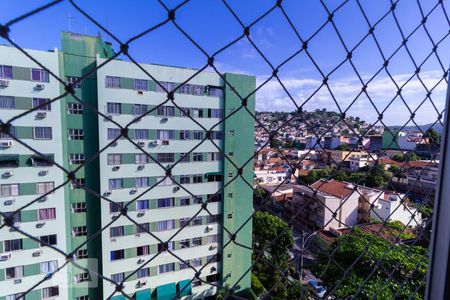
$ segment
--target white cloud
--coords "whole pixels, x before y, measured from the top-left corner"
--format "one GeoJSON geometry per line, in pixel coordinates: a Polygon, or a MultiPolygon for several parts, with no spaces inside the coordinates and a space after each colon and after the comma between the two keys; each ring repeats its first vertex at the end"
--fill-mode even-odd
{"type": "MultiPolygon", "coordinates": [[[[356,76],[352,78],[330,78],[328,82],[332,92],[342,110],[346,109],[351,104],[348,115],[359,116],[369,122],[374,122],[378,115],[367,97],[363,94],[352,104],[352,102],[361,91],[362,85],[356,76]]],[[[291,111],[295,109],[295,105],[283,89],[276,79],[272,79],[257,92],[257,98],[256,109],[260,111],[291,111]]],[[[416,109],[425,98],[427,93],[423,85],[430,90],[442,77],[442,71],[435,70],[420,73],[422,84],[416,76],[408,82],[402,89],[402,94],[405,101],[412,110],[416,109]]],[[[367,92],[379,111],[383,111],[395,96],[398,89],[389,77],[387,75],[377,77],[368,84],[367,92]]],[[[321,80],[310,78],[300,78],[290,77],[281,79],[284,85],[299,106],[314,93],[317,88],[322,84],[321,80]]],[[[397,97],[384,114],[384,121],[389,124],[399,124],[408,120],[410,113],[399,96],[397,97]]],[[[337,111],[337,107],[328,89],[324,86],[312,97],[304,107],[307,111],[321,108],[337,111]]],[[[427,99],[416,113],[415,119],[419,124],[432,122],[436,121],[437,113],[427,99]]],[[[431,96],[439,112],[444,109],[447,85],[445,81],[441,81],[439,85],[434,89],[431,96]]],[[[400,88],[409,78],[410,74],[398,74],[392,76],[400,88]]],[[[257,87],[269,77],[259,76],[257,80],[257,87]]],[[[370,76],[362,76],[365,82],[369,80],[370,76]]]]}

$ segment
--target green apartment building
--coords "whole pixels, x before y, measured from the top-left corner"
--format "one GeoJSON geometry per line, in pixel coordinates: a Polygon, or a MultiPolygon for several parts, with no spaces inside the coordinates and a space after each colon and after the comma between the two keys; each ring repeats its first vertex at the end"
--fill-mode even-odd
{"type": "MultiPolygon", "coordinates": [[[[114,53],[112,47],[100,38],[72,33],[62,33],[62,49],[49,51],[26,50],[56,75],[70,84],[88,73],[81,83],[74,85],[75,94],[85,105],[70,95],[49,103],[64,92],[64,87],[54,78],[15,48],[0,45],[0,120],[5,121],[34,107],[40,108],[13,121],[9,132],[28,145],[31,149],[12,139],[5,133],[0,133],[0,208],[5,220],[42,241],[37,242],[6,226],[0,229],[0,300],[12,300],[63,265],[67,259],[47,244],[66,252],[79,265],[98,272],[118,283],[124,282],[123,292],[134,299],[173,299],[178,292],[185,299],[200,299],[215,295],[218,285],[237,286],[238,291],[250,288],[251,251],[230,241],[229,232],[237,231],[252,213],[252,189],[237,174],[252,182],[253,166],[251,162],[238,170],[253,154],[253,121],[244,109],[238,110],[242,102],[233,89],[244,98],[255,89],[255,77],[226,73],[225,78],[229,85],[216,73],[201,72],[174,91],[174,101],[180,109],[167,100],[167,93],[142,70],[152,74],[166,90],[173,90],[199,70],[158,65],[142,64],[140,68],[131,62],[114,59],[103,65],[114,53]],[[117,124],[124,127],[129,124],[128,136],[135,144],[120,136],[121,131],[117,124]],[[165,246],[196,269],[191,268],[166,251],[165,246]],[[76,178],[65,184],[69,177],[61,167],[75,173],[76,178]],[[181,188],[165,175],[172,164],[171,174],[181,188]],[[130,219],[119,215],[125,206],[130,219]],[[209,213],[200,208],[206,202],[209,213]],[[201,267],[199,278],[192,280],[201,267]],[[211,131],[208,135],[199,124],[211,131]],[[20,213],[11,213],[20,208],[20,213]]],[[[116,291],[116,285],[69,264],[28,293],[25,299],[126,299],[116,291]]],[[[237,243],[251,247],[251,222],[247,222],[234,239],[237,243]]],[[[247,109],[254,111],[254,95],[247,98],[247,109]]]]}

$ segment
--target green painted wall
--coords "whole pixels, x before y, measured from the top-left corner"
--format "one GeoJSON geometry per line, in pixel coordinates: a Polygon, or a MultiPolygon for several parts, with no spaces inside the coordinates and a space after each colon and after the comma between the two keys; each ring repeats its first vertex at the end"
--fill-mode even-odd
{"type": "MultiPolygon", "coordinates": [[[[223,224],[230,232],[234,233],[247,221],[246,225],[239,231],[235,241],[250,248],[252,247],[252,220],[248,221],[253,211],[253,189],[247,185],[243,179],[239,177],[225,188],[223,194],[223,224]],[[234,197],[227,197],[231,192],[234,197]],[[230,213],[231,218],[227,217],[230,213]]],[[[244,108],[224,121],[224,153],[238,166],[242,167],[253,155],[254,127],[253,119],[244,108]],[[234,135],[227,134],[231,129],[235,131],[234,135]]],[[[250,274],[248,270],[251,264],[251,250],[246,249],[231,242],[224,250],[222,257],[222,283],[231,287],[236,284],[237,292],[251,287],[250,274]],[[228,258],[228,254],[232,255],[228,258]]],[[[226,73],[225,79],[243,99],[256,89],[256,77],[226,73]]],[[[226,116],[239,108],[242,102],[238,95],[226,83],[224,102],[224,112],[226,116]]],[[[249,184],[253,183],[253,159],[243,167],[242,175],[249,184]]],[[[230,172],[237,173],[236,169],[229,160],[224,159],[224,175],[230,172]]],[[[255,96],[254,94],[247,99],[247,108],[253,115],[255,112],[255,96]]],[[[229,242],[229,234],[223,229],[222,233],[224,245],[229,242]]],[[[226,185],[232,178],[225,176],[222,184],[226,185]]]]}

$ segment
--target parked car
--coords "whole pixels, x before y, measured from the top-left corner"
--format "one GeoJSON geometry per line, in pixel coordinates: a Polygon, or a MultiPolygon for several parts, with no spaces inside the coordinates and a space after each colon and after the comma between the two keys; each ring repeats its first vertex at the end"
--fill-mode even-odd
{"type": "Polygon", "coordinates": [[[314,292],[315,295],[320,298],[323,298],[326,293],[327,290],[322,286],[315,280],[310,280],[308,283],[312,288],[314,292]]]}

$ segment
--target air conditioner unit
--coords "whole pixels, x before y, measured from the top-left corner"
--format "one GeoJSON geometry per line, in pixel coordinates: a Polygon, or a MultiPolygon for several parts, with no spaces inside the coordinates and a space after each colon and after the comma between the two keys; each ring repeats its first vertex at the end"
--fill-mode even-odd
{"type": "Polygon", "coordinates": [[[42,222],[37,222],[36,224],[36,228],[40,228],[44,226],[46,223],[46,221],[40,221],[42,222]]]}
{"type": "Polygon", "coordinates": [[[13,171],[12,170],[8,170],[4,172],[3,175],[5,177],[9,177],[13,176],[13,171]]]}
{"type": "Polygon", "coordinates": [[[175,192],[180,190],[180,187],[179,186],[175,186],[173,189],[174,193],[175,192]]]}
{"type": "MultiPolygon", "coordinates": [[[[140,233],[135,233],[136,238],[137,237],[140,237],[140,233]]],[[[138,262],[139,264],[139,261],[138,262]]]]}
{"type": "Polygon", "coordinates": [[[161,140],[155,140],[151,142],[151,145],[156,146],[161,145],[162,144],[161,140]]]}
{"type": "Polygon", "coordinates": [[[143,164],[139,165],[138,165],[137,169],[139,170],[143,170],[145,167],[145,165],[141,165],[143,164]]]}
{"type": "Polygon", "coordinates": [[[13,143],[13,141],[11,140],[4,140],[0,141],[0,148],[8,148],[12,147],[13,143]]]}
{"type": "Polygon", "coordinates": [[[0,88],[5,88],[9,86],[9,81],[5,80],[0,80],[0,88]]]}
{"type": "Polygon", "coordinates": [[[143,279],[142,278],[139,282],[139,286],[141,287],[146,285],[147,283],[147,281],[143,279]]]}
{"type": "Polygon", "coordinates": [[[0,256],[0,261],[5,261],[10,259],[11,257],[11,253],[1,253],[0,256]]]}
{"type": "Polygon", "coordinates": [[[39,112],[36,114],[36,118],[38,119],[42,119],[46,118],[47,114],[46,112],[39,112]]]}
{"type": "Polygon", "coordinates": [[[207,225],[205,231],[208,232],[213,230],[213,227],[208,225],[208,227],[207,225]]]}
{"type": "Polygon", "coordinates": [[[109,196],[113,193],[109,190],[108,190],[106,191],[105,191],[103,195],[105,196],[109,196]]]}
{"type": "Polygon", "coordinates": [[[212,250],[217,249],[217,244],[212,244],[211,246],[210,244],[209,250],[212,250]]]}
{"type": "Polygon", "coordinates": [[[112,145],[109,146],[113,146],[111,147],[117,146],[117,141],[116,141],[110,144],[112,145]]]}
{"type": "Polygon", "coordinates": [[[14,284],[20,284],[22,281],[22,279],[16,279],[12,282],[14,282],[14,284]]]}
{"type": "Polygon", "coordinates": [[[35,87],[36,90],[44,90],[45,86],[44,84],[37,84],[35,87]]]}
{"type": "Polygon", "coordinates": [[[47,196],[43,196],[39,198],[38,197],[38,202],[44,202],[49,198],[47,196]]]}
{"type": "Polygon", "coordinates": [[[162,140],[162,145],[169,145],[169,140],[162,140]]]}
{"type": "Polygon", "coordinates": [[[141,258],[139,259],[138,259],[137,263],[140,264],[145,262],[145,260],[141,258]]]}
{"type": "Polygon", "coordinates": [[[145,147],[145,142],[144,141],[140,141],[136,143],[139,145],[137,146],[141,147],[145,147]]]}
{"type": "Polygon", "coordinates": [[[8,199],[6,200],[5,200],[3,204],[6,206],[12,205],[15,201],[15,199],[8,199]]]}
{"type": "Polygon", "coordinates": [[[137,217],[141,217],[145,215],[145,211],[143,210],[137,212],[137,217]]]}
{"type": "Polygon", "coordinates": [[[116,242],[116,239],[115,238],[111,238],[110,241],[112,242],[116,242]]]}
{"type": "Polygon", "coordinates": [[[168,118],[167,117],[163,117],[161,120],[161,122],[167,122],[168,120],[168,118]]]}
{"type": "Polygon", "coordinates": [[[32,252],[32,257],[37,257],[41,256],[43,252],[41,251],[43,250],[39,250],[32,252]]]}
{"type": "Polygon", "coordinates": [[[113,166],[112,169],[114,171],[116,171],[120,169],[120,166],[113,166]]]}
{"type": "Polygon", "coordinates": [[[48,170],[42,170],[40,171],[39,171],[38,175],[40,176],[44,176],[48,174],[48,170]]]}
{"type": "Polygon", "coordinates": [[[130,191],[131,194],[133,194],[137,192],[137,188],[132,188],[130,191]]]}

